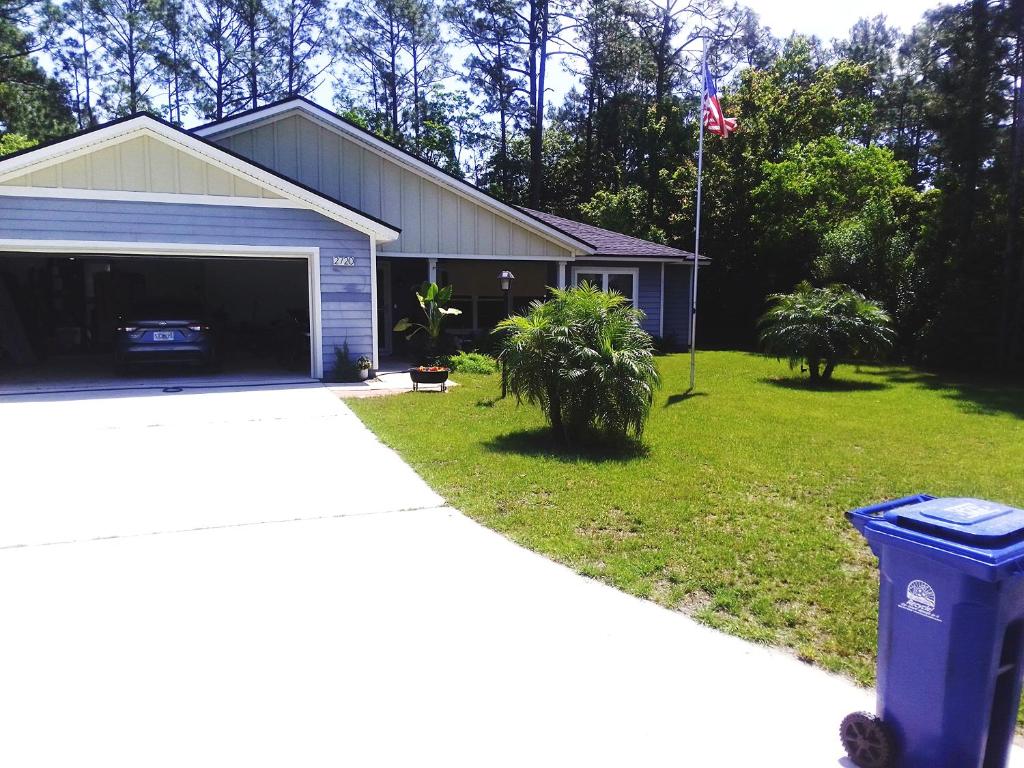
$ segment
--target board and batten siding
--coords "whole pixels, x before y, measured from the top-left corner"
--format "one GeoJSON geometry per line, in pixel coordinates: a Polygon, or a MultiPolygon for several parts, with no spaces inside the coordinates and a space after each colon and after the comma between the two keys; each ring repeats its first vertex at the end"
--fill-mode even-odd
{"type": "Polygon", "coordinates": [[[281,196],[156,139],[141,135],[1,182],[1,186],[59,189],[68,189],[227,196],[280,200],[281,196]]]}
{"type": "Polygon", "coordinates": [[[210,136],[215,143],[402,229],[400,239],[380,245],[381,256],[395,253],[497,256],[528,256],[570,259],[570,251],[455,191],[458,183],[453,180],[451,187],[432,180],[304,113],[287,113],[225,136],[210,136]]]}
{"type": "Polygon", "coordinates": [[[352,356],[373,356],[369,237],[317,213],[305,209],[262,208],[165,203],[0,196],[0,239],[136,242],[253,246],[312,247],[320,248],[320,298],[324,376],[329,379],[336,369],[336,348],[347,342],[352,356]],[[354,266],[333,267],[335,256],[354,258],[354,266]]]}

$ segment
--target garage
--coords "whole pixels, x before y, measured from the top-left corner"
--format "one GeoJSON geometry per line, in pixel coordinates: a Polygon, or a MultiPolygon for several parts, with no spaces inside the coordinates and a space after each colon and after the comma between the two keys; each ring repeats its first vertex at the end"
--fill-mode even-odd
{"type": "Polygon", "coordinates": [[[0,395],[32,391],[257,384],[334,379],[361,355],[377,363],[374,278],[377,247],[400,236],[397,227],[151,116],[141,114],[0,159],[0,395]]]}
{"type": "Polygon", "coordinates": [[[310,377],[311,371],[310,263],[304,258],[68,253],[7,253],[0,254],[0,375],[7,387],[67,387],[137,385],[153,379],[182,378],[187,380],[276,381],[310,377]],[[162,327],[150,333],[135,328],[143,317],[162,327]],[[179,333],[167,325],[183,318],[189,323],[179,333]],[[140,336],[139,342],[130,347],[131,336],[140,336]],[[124,349],[140,349],[142,353],[126,354],[124,349]]]}

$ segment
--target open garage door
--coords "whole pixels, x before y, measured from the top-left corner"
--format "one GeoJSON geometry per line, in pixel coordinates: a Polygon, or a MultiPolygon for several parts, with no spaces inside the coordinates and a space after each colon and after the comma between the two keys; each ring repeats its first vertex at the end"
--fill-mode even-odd
{"type": "Polygon", "coordinates": [[[315,288],[310,258],[72,253],[0,253],[0,392],[142,386],[177,380],[187,383],[261,383],[306,380],[317,374],[314,319],[315,288]]]}

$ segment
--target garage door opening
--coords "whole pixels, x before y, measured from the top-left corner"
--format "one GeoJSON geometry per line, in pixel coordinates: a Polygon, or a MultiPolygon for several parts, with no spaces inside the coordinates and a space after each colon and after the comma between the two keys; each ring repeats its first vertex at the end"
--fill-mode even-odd
{"type": "Polygon", "coordinates": [[[4,388],[136,386],[173,379],[196,383],[213,381],[270,382],[307,379],[312,374],[309,260],[302,258],[226,258],[203,256],[112,256],[88,254],[1,254],[0,259],[0,383],[4,388]]]}

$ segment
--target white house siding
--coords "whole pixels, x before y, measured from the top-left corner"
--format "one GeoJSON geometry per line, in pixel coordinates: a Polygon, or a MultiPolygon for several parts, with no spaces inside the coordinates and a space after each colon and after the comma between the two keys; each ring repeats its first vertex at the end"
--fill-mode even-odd
{"type": "Polygon", "coordinates": [[[267,208],[51,198],[13,197],[0,195],[0,239],[183,243],[250,246],[319,247],[324,377],[331,377],[335,367],[335,349],[347,341],[351,354],[372,356],[370,265],[369,237],[312,211],[301,209],[267,208]],[[333,267],[334,256],[353,258],[354,266],[333,267]]]}
{"type": "Polygon", "coordinates": [[[247,128],[210,139],[228,149],[402,229],[399,240],[381,245],[380,253],[441,254],[570,258],[568,250],[458,192],[460,184],[453,180],[450,185],[429,179],[312,117],[304,113],[284,113],[247,128]]]}
{"type": "Polygon", "coordinates": [[[0,183],[5,186],[56,189],[68,189],[229,196],[250,198],[283,199],[279,195],[173,147],[162,141],[145,136],[139,136],[23,174],[0,183]]]}

